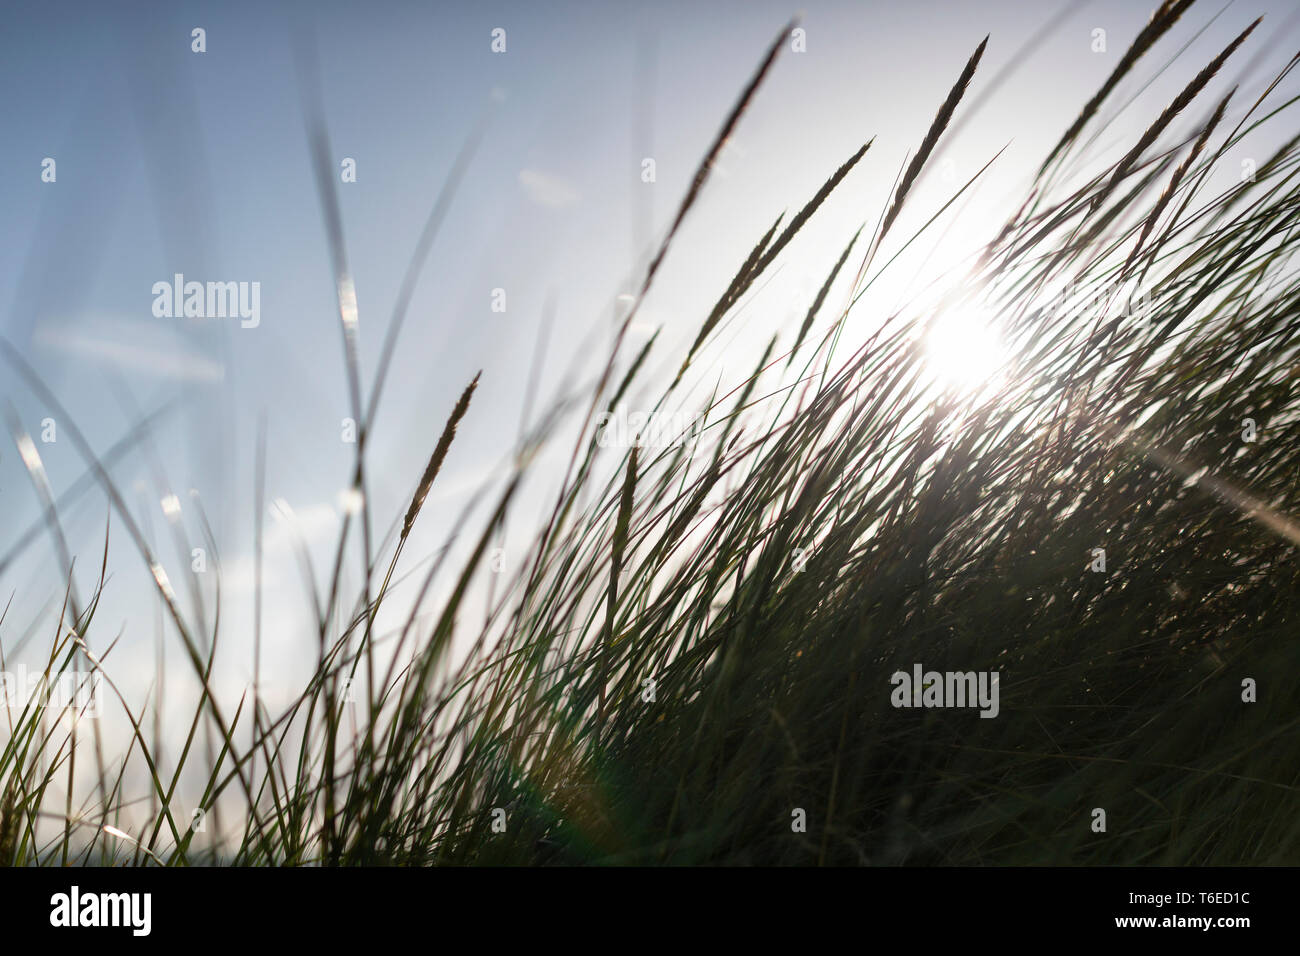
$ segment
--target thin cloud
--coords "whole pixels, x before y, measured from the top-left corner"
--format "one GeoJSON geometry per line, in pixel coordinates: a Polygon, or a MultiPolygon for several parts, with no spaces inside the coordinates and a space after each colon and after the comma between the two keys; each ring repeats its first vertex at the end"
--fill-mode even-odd
{"type": "Polygon", "coordinates": [[[150,346],[134,341],[101,337],[66,328],[45,327],[37,331],[35,342],[39,346],[80,356],[111,365],[120,370],[154,377],[201,383],[217,383],[224,379],[225,371],[222,364],[177,346],[161,345],[150,346]]]}
{"type": "Polygon", "coordinates": [[[532,169],[522,169],[519,174],[519,182],[533,202],[551,208],[562,208],[579,200],[579,194],[572,186],[560,179],[532,169]]]}

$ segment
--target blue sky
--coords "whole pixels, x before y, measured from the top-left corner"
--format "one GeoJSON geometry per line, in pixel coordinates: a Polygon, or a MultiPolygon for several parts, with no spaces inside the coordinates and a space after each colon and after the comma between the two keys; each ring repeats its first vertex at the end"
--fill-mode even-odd
{"type": "MultiPolygon", "coordinates": [[[[323,576],[354,448],[340,441],[340,420],[349,414],[328,250],[307,147],[294,43],[315,38],[334,163],[355,158],[358,181],[338,186],[359,305],[363,381],[368,389],[408,257],[458,150],[481,120],[487,127],[417,288],[369,450],[372,497],[381,525],[402,511],[451,407],[474,372],[484,370],[479,393],[408,553],[431,554],[474,488],[501,471],[516,441],[547,299],[557,308],[532,419],[557,391],[576,386],[602,356],[618,301],[667,223],[727,110],[793,6],[770,2],[377,3],[8,4],[0,15],[0,87],[6,90],[0,185],[0,332],[34,364],[98,452],[120,438],[143,410],[173,409],[143,449],[112,471],[179,581],[187,565],[166,542],[160,477],[180,496],[186,533],[200,534],[188,489],[198,491],[221,550],[232,682],[248,679],[254,448],[258,417],[268,421],[267,498],[289,502],[323,576]],[[179,272],[191,279],[261,282],[261,325],[155,318],[151,286],[179,272]],[[492,289],[507,289],[507,312],[490,311],[492,289]],[[491,30],[506,29],[506,53],[491,52],[491,30]],[[656,159],[656,182],[640,181],[643,157],[656,159]],[[57,160],[57,182],[40,180],[44,157],[57,160]],[[191,52],[192,28],[206,30],[206,53],[191,52]]],[[[1016,68],[941,146],[953,181],[962,183],[1008,142],[950,236],[971,246],[1004,215],[1029,173],[1108,74],[1151,10],[1141,2],[803,2],[807,52],[783,54],[667,260],[635,335],[663,326],[656,369],[674,371],[701,318],[753,243],[781,210],[797,208],[869,137],[875,146],[797,243],[771,283],[706,353],[701,387],[750,364],[774,331],[788,337],[848,236],[878,215],[894,179],[976,44],[992,35],[967,107],[1008,64],[1016,68]],[[1068,6],[1053,32],[1026,49],[1026,41],[1068,6]],[[1107,52],[1091,50],[1095,28],[1107,30],[1107,52]]],[[[1292,2],[1239,0],[1195,9],[1107,106],[1096,155],[1115,159],[1193,74],[1260,12],[1266,25],[1179,127],[1188,130],[1233,81],[1248,103],[1300,44],[1292,2]],[[1173,69],[1146,81],[1186,44],[1173,69]]],[[[116,521],[100,646],[119,631],[138,688],[152,681],[156,615],[146,575],[116,521]]],[[[287,535],[270,522],[266,627],[275,661],[303,660],[311,625],[287,535]]],[[[7,647],[62,591],[52,548],[44,536],[0,580],[0,602],[17,597],[0,637],[7,647]]],[[[8,442],[0,452],[0,550],[40,515],[19,458],[8,442]]],[[[98,566],[106,506],[103,494],[87,493],[62,514],[86,591],[98,566]]],[[[84,469],[66,435],[38,447],[56,491],[69,487],[84,469]]],[[[0,391],[33,435],[51,412],[5,366],[0,391]]],[[[523,548],[553,468],[544,458],[538,484],[511,525],[508,547],[523,548]]],[[[910,207],[913,228],[942,203],[955,184],[930,174],[910,207]]],[[[1269,154],[1266,136],[1227,160],[1269,154]]]]}

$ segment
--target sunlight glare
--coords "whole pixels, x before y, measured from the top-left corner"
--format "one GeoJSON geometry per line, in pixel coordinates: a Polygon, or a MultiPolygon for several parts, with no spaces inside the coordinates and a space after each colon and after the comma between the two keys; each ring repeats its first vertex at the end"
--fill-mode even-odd
{"type": "Polygon", "coordinates": [[[996,325],[989,317],[978,310],[947,309],[933,321],[924,337],[926,361],[940,388],[965,392],[986,391],[1000,385],[1005,376],[1011,354],[996,325]]]}

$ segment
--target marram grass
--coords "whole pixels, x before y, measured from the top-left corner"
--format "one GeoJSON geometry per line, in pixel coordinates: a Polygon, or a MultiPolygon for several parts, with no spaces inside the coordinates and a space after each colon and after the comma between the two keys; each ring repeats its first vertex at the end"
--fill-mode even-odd
{"type": "MultiPolygon", "coordinates": [[[[978,74],[979,44],[876,221],[849,237],[800,327],[772,344],[747,379],[722,384],[702,409],[700,442],[614,449],[598,439],[598,420],[626,400],[656,339],[632,353],[623,339],[722,148],[762,86],[787,34],[778,35],[708,152],[622,324],[613,353],[586,404],[560,493],[516,575],[495,593],[486,624],[465,607],[532,459],[561,413],[543,420],[459,568],[438,557],[418,575],[414,607],[386,657],[376,655],[374,625],[410,531],[486,380],[468,383],[403,514],[371,516],[360,440],[355,478],[365,559],[363,594],[344,597],[340,571],[352,522],[344,526],[327,595],[317,595],[318,670],[289,710],[274,715],[252,694],[232,708],[202,693],[170,774],[160,770],[145,715],[116,697],[135,730],[127,754],[104,754],[83,721],[74,730],[32,706],[7,729],[0,757],[0,858],[4,863],[275,864],[1268,864],[1300,862],[1300,648],[1297,632],[1300,454],[1300,289],[1296,268],[1300,155],[1293,137],[1250,178],[1213,195],[1208,174],[1249,131],[1289,121],[1295,101],[1217,99],[1188,139],[1170,142],[1169,130],[1249,37],[1248,29],[1193,78],[1120,159],[1067,191],[1059,183],[1089,161],[1081,140],[1115,88],[1190,5],[1166,1],[1044,162],[1032,190],[982,251],[968,277],[936,303],[880,315],[863,293],[905,242],[899,212],[922,201],[914,188],[978,74]],[[935,323],[976,313],[992,312],[1009,349],[998,382],[967,390],[935,387],[922,341],[935,323]],[[915,666],[999,673],[999,711],[893,707],[890,675],[915,666]],[[171,812],[182,775],[200,781],[200,805],[225,811],[199,839],[188,816],[171,812]],[[865,345],[846,355],[839,346],[843,328],[870,329],[865,345]],[[126,833],[121,812],[152,807],[149,825],[126,833]],[[91,805],[72,804],[73,779],[93,779],[91,805]],[[857,272],[840,308],[834,280],[857,272]],[[142,767],[149,792],[127,792],[142,767]],[[429,613],[434,580],[446,597],[429,613]],[[347,717],[347,687],[363,697],[347,717]]],[[[746,255],[654,410],[668,407],[704,345],[868,149],[863,145],[784,228],[780,218],[746,255]]],[[[152,572],[174,636],[206,689],[217,643],[187,616],[105,469],[73,429],[74,440],[152,572]]],[[[358,330],[330,176],[319,178],[335,261],[352,399],[364,435],[384,374],[363,406],[354,350],[358,330]]],[[[83,602],[69,583],[48,671],[104,661],[85,641],[108,576],[106,548],[98,588],[83,602]]],[[[57,400],[7,344],[5,359],[54,408],[57,400]]],[[[417,274],[446,205],[441,197],[407,277],[417,274]]],[[[385,368],[410,294],[405,294],[384,346],[385,368]]],[[[46,495],[47,526],[60,542],[57,501],[46,495]]],[[[38,492],[48,487],[38,460],[27,459],[38,492]]],[[[329,155],[322,125],[312,148],[329,155]]]]}

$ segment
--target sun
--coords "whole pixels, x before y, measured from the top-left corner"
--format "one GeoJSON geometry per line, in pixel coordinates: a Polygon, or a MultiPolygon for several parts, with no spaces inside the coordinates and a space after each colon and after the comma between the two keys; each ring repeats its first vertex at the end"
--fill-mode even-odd
{"type": "Polygon", "coordinates": [[[964,393],[981,393],[1000,388],[1005,382],[1012,354],[996,322],[984,311],[976,309],[948,308],[937,315],[923,334],[922,341],[926,364],[939,389],[964,393]]]}

